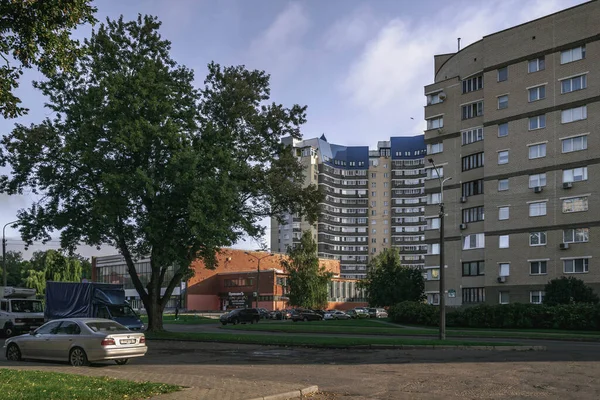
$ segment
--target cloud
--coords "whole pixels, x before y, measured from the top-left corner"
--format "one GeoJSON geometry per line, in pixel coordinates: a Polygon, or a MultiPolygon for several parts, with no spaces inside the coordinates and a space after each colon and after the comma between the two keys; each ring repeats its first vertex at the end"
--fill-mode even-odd
{"type": "Polygon", "coordinates": [[[380,23],[380,19],[376,17],[371,7],[365,5],[358,8],[351,13],[336,21],[327,31],[324,36],[324,44],[327,49],[332,50],[340,51],[349,49],[358,45],[362,45],[368,39],[370,35],[375,34],[380,23]]]}

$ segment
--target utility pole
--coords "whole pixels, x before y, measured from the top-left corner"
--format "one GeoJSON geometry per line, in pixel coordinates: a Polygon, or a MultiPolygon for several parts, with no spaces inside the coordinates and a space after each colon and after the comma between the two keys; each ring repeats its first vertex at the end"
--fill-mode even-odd
{"type": "Polygon", "coordinates": [[[445,242],[444,225],[445,214],[443,197],[444,183],[452,179],[451,177],[446,178],[444,179],[434,162],[432,158],[427,159],[432,165],[436,172],[440,183],[440,199],[439,206],[440,228],[439,260],[440,261],[439,284],[439,305],[440,309],[439,324],[439,340],[445,340],[446,336],[446,316],[445,281],[445,261],[444,246],[445,242]]]}
{"type": "Polygon", "coordinates": [[[19,221],[13,221],[4,225],[2,233],[2,252],[3,274],[3,287],[7,287],[7,274],[6,255],[6,247],[5,228],[9,225],[14,224],[18,222],[19,221]]]}
{"type": "Polygon", "coordinates": [[[256,259],[257,261],[257,267],[256,298],[256,308],[258,308],[259,298],[259,289],[260,269],[260,261],[265,258],[270,257],[275,255],[272,253],[267,254],[262,257],[258,257],[253,254],[249,252],[244,252],[245,254],[250,256],[256,259]]]}

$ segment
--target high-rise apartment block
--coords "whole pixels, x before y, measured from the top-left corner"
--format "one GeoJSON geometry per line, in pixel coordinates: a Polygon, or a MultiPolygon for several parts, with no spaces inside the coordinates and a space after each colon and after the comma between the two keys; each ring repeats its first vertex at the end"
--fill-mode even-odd
{"type": "MultiPolygon", "coordinates": [[[[544,285],[551,279],[564,276],[576,276],[598,290],[600,286],[600,247],[598,243],[600,231],[600,157],[600,34],[600,2],[593,1],[490,35],[454,53],[435,56],[435,83],[425,86],[427,127],[425,138],[429,154],[444,177],[453,177],[444,189],[447,305],[482,303],[541,303],[544,298],[544,285]]],[[[424,190],[431,202],[425,206],[427,254],[425,258],[425,269],[432,272],[426,286],[429,301],[436,304],[439,300],[437,276],[439,272],[439,227],[438,205],[440,189],[439,179],[427,179],[424,190]]],[[[429,178],[437,178],[436,171],[426,164],[429,178]]]]}
{"type": "Polygon", "coordinates": [[[298,216],[286,215],[281,225],[274,218],[271,223],[271,252],[286,252],[288,247],[299,241],[303,231],[311,230],[318,245],[318,257],[341,260],[341,277],[359,279],[365,277],[369,258],[387,248],[398,247],[404,264],[423,268],[426,249],[424,232],[426,225],[424,210],[426,201],[424,188],[425,178],[425,148],[424,139],[421,135],[412,137],[393,137],[388,141],[379,142],[377,150],[369,150],[368,146],[344,146],[329,143],[325,137],[297,141],[290,138],[285,140],[305,168],[305,184],[315,184],[322,188],[325,196],[321,215],[316,225],[312,226],[298,216]]]}

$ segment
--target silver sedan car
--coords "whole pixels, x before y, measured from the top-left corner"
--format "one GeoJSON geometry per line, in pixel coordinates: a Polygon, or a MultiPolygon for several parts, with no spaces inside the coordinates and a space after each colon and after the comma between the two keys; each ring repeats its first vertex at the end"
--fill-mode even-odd
{"type": "Polygon", "coordinates": [[[50,321],[31,333],[18,336],[7,339],[4,346],[4,352],[7,359],[11,361],[19,361],[23,359],[33,359],[63,361],[69,361],[72,366],[86,366],[91,362],[113,360],[119,365],[125,365],[130,358],[145,356],[147,349],[144,334],[132,331],[112,320],[92,318],[70,318],[50,321]]]}

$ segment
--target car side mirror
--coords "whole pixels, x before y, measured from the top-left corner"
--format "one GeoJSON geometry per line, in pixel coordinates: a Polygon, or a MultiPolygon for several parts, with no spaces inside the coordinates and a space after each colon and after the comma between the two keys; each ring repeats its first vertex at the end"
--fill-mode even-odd
{"type": "Polygon", "coordinates": [[[35,335],[36,330],[32,328],[32,330],[31,328],[29,334],[31,335],[35,335]]]}

